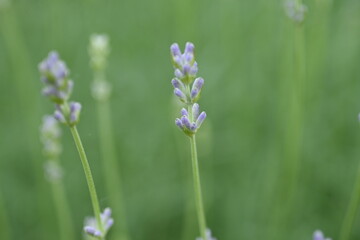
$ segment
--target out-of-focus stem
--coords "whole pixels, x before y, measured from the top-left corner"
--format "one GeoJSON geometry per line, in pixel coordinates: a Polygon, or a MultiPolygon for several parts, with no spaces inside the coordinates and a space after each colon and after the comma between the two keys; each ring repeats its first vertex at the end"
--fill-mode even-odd
{"type": "MultiPolygon", "coordinates": [[[[71,212],[66,197],[66,195],[63,183],[61,179],[56,179],[58,180],[53,180],[51,183],[52,192],[55,204],[55,206],[59,221],[60,235],[60,239],[63,240],[71,240],[75,239],[73,224],[71,216],[71,212]]],[[[57,161],[59,160],[55,159],[51,161],[59,162],[57,161]]]]}
{"type": "MultiPolygon", "coordinates": [[[[112,125],[111,116],[111,111],[109,101],[107,100],[97,101],[98,128],[99,132],[100,144],[103,162],[103,169],[107,193],[109,194],[109,199],[114,210],[114,215],[118,220],[117,222],[118,230],[115,230],[114,234],[116,239],[123,240],[129,240],[127,229],[125,210],[122,194],[122,190],[121,177],[119,173],[119,169],[114,142],[112,125]]],[[[95,76],[95,81],[105,81],[105,77],[102,72],[98,72],[95,76]]]]}

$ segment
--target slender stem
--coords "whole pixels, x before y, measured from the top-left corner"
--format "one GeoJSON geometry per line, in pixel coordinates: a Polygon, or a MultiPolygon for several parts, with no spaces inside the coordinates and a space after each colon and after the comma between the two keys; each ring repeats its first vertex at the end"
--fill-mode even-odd
{"type": "Polygon", "coordinates": [[[102,101],[97,102],[98,123],[99,135],[102,158],[104,161],[103,167],[104,173],[106,190],[109,195],[109,199],[111,203],[115,210],[113,215],[119,219],[118,230],[114,229],[117,236],[114,235],[116,239],[123,240],[129,239],[126,228],[127,224],[126,225],[125,209],[123,201],[121,183],[121,177],[119,174],[119,167],[117,163],[117,159],[113,137],[113,133],[111,117],[111,111],[109,101],[106,100],[102,101]]]}
{"type": "Polygon", "coordinates": [[[57,213],[59,220],[60,235],[60,239],[65,240],[70,240],[75,239],[74,231],[69,206],[66,197],[64,186],[61,180],[56,180],[58,181],[53,181],[51,184],[54,200],[57,213]]]}
{"type": "Polygon", "coordinates": [[[359,167],[356,181],[352,194],[351,199],[348,206],[347,212],[344,219],[341,230],[340,239],[341,240],[348,240],[350,236],[354,223],[356,216],[358,213],[360,202],[360,164],[359,167]]]}
{"type": "Polygon", "coordinates": [[[102,233],[104,232],[104,228],[102,223],[100,213],[101,215],[98,199],[94,182],[91,171],[90,166],[87,159],[86,154],[84,149],[78,132],[76,126],[71,126],[70,129],[80,157],[82,163],[86,178],[89,190],[93,208],[94,214],[98,224],[99,229],[102,233]]]}
{"type": "Polygon", "coordinates": [[[195,135],[194,135],[190,137],[191,153],[192,162],[193,174],[194,186],[196,205],[199,224],[200,232],[203,240],[207,240],[206,237],[206,223],[204,210],[203,205],[201,189],[199,170],[197,154],[196,142],[195,135]]]}

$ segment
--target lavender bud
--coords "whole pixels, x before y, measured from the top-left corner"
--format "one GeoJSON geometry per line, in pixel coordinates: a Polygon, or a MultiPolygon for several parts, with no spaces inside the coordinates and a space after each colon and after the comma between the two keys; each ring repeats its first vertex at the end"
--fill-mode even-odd
{"type": "Polygon", "coordinates": [[[72,126],[76,125],[78,123],[79,119],[79,117],[81,109],[81,104],[77,102],[70,102],[70,119],[69,124],[72,126]]]}
{"type": "Polygon", "coordinates": [[[196,124],[197,123],[192,123],[190,129],[190,130],[194,132],[198,127],[196,124]]]}
{"type": "Polygon", "coordinates": [[[174,71],[174,75],[178,78],[181,79],[185,76],[184,75],[180,70],[181,69],[177,69],[174,71]]]}
{"type": "Polygon", "coordinates": [[[195,88],[196,89],[192,89],[191,92],[191,99],[194,100],[198,97],[199,93],[199,90],[195,88]]]}
{"type": "Polygon", "coordinates": [[[172,44],[170,48],[171,52],[171,53],[173,57],[181,55],[181,53],[179,45],[177,43],[173,43],[175,44],[172,44]]]}
{"type": "Polygon", "coordinates": [[[184,93],[178,88],[175,88],[174,90],[174,94],[178,97],[179,97],[181,101],[185,102],[186,101],[186,97],[184,93]]]}
{"type": "Polygon", "coordinates": [[[85,226],[84,229],[85,233],[86,233],[92,236],[96,237],[100,237],[102,236],[101,232],[96,229],[93,227],[89,226],[85,226]]]}
{"type": "Polygon", "coordinates": [[[60,122],[65,124],[66,122],[66,120],[64,116],[60,110],[56,110],[54,113],[54,118],[60,122]]]}
{"type": "Polygon", "coordinates": [[[105,229],[107,230],[111,228],[111,227],[114,223],[114,221],[111,217],[111,219],[108,219],[105,225],[105,229]]]}
{"type": "Polygon", "coordinates": [[[204,79],[199,77],[200,78],[196,78],[193,84],[192,89],[198,89],[200,91],[204,83],[204,79]]]}
{"type": "Polygon", "coordinates": [[[182,131],[184,129],[184,125],[183,125],[181,120],[178,118],[176,118],[175,123],[182,131]]]}
{"type": "Polygon", "coordinates": [[[187,116],[182,116],[181,119],[182,124],[188,129],[190,130],[191,128],[191,124],[187,116]]]}
{"type": "Polygon", "coordinates": [[[184,64],[183,68],[183,72],[185,76],[186,75],[190,72],[191,66],[188,64],[184,64]]]}
{"type": "Polygon", "coordinates": [[[171,82],[174,88],[183,89],[184,87],[184,86],[180,80],[175,78],[171,80],[171,82]]]}
{"type": "Polygon", "coordinates": [[[201,126],[206,117],[206,113],[203,111],[199,116],[196,121],[196,124],[198,128],[201,126]]]}
{"type": "Polygon", "coordinates": [[[188,111],[184,108],[182,108],[181,111],[181,115],[184,116],[188,116],[188,111]]]}
{"type": "Polygon", "coordinates": [[[183,52],[193,54],[194,53],[194,49],[195,47],[193,43],[189,42],[187,42],[185,46],[185,51],[183,52]]]}
{"type": "Polygon", "coordinates": [[[199,113],[200,109],[199,108],[199,104],[195,103],[194,102],[192,109],[193,118],[196,119],[199,117],[199,113]]]}
{"type": "Polygon", "coordinates": [[[111,214],[112,212],[110,208],[105,208],[103,213],[102,214],[104,217],[109,218],[111,217],[111,214]]]}
{"type": "Polygon", "coordinates": [[[198,67],[197,62],[194,62],[194,63],[189,72],[190,75],[195,76],[196,75],[198,71],[198,67]]]}

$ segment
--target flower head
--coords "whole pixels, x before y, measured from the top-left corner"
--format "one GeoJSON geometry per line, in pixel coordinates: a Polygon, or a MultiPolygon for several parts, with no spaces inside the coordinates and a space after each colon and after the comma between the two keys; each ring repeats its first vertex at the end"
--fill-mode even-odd
{"type": "Polygon", "coordinates": [[[56,158],[59,156],[62,150],[60,142],[61,132],[61,130],[56,119],[52,116],[47,115],[43,117],[43,122],[40,128],[41,141],[43,145],[43,153],[45,157],[49,159],[56,158]]]}
{"type": "Polygon", "coordinates": [[[39,65],[39,70],[41,75],[41,79],[45,86],[44,87],[42,93],[49,98],[54,102],[58,104],[61,104],[68,100],[71,94],[73,87],[73,82],[69,78],[69,72],[66,65],[63,61],[59,59],[58,53],[54,51],[49,53],[47,58],[42,61],[39,65]]]}
{"type": "Polygon", "coordinates": [[[178,44],[176,43],[172,44],[170,48],[174,69],[174,73],[176,77],[186,84],[190,84],[194,79],[198,71],[197,62],[195,61],[194,50],[195,48],[193,43],[187,42],[185,46],[185,48],[184,53],[182,53],[178,44]]]}
{"type": "Polygon", "coordinates": [[[285,3],[285,11],[288,17],[294,21],[298,23],[302,23],[303,22],[305,17],[305,13],[307,12],[307,8],[306,5],[302,4],[298,4],[293,0],[287,0],[285,3]]]}
{"type": "Polygon", "coordinates": [[[85,219],[85,221],[84,232],[89,236],[100,238],[104,238],[111,227],[114,223],[114,221],[112,217],[111,216],[111,210],[110,208],[106,208],[101,215],[101,223],[104,228],[103,232],[101,231],[99,225],[94,217],[89,217],[85,219]]]}
{"type": "Polygon", "coordinates": [[[329,238],[325,238],[324,234],[319,230],[318,230],[314,232],[313,236],[313,240],[332,240],[329,238]]]}
{"type": "Polygon", "coordinates": [[[181,111],[181,118],[176,118],[175,123],[186,135],[191,136],[195,134],[202,124],[206,117],[206,113],[204,112],[199,113],[199,105],[196,103],[192,106],[191,113],[190,115],[187,110],[184,107],[181,111]]]}
{"type": "Polygon", "coordinates": [[[103,70],[106,66],[106,62],[107,56],[109,53],[109,39],[107,35],[103,34],[93,34],[90,38],[89,52],[91,65],[95,71],[103,70]]]}
{"type": "MultiPolygon", "coordinates": [[[[218,240],[216,238],[212,236],[211,231],[210,229],[207,229],[205,235],[206,233],[206,240],[218,240]]],[[[195,239],[197,240],[204,240],[200,237],[199,237],[197,238],[195,239]]]]}

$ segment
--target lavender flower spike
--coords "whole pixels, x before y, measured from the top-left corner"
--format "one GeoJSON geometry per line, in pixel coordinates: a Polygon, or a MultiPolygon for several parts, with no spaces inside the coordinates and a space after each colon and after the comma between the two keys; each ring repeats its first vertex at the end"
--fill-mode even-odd
{"type": "Polygon", "coordinates": [[[314,232],[313,236],[313,240],[332,240],[329,238],[325,238],[324,234],[319,230],[318,230],[314,232]]]}

